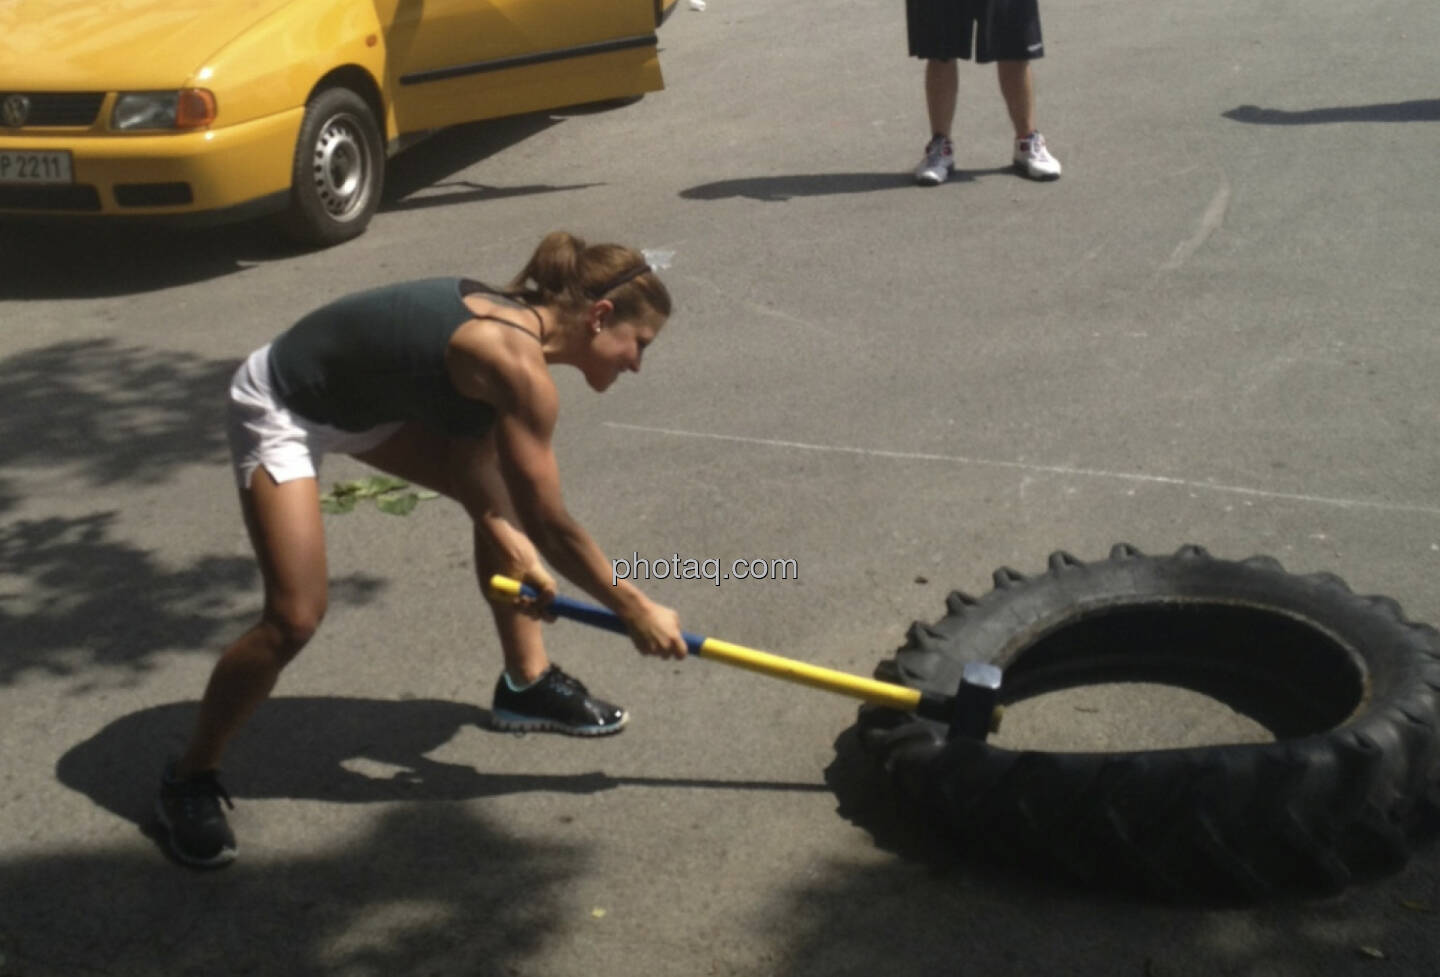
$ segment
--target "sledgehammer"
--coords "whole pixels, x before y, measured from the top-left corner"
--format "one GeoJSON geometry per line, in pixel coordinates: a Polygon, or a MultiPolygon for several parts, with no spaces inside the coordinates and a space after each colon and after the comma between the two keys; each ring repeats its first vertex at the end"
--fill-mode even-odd
{"type": "MultiPolygon", "coordinates": [[[[1001,711],[998,701],[1002,670],[991,664],[966,662],[957,694],[950,696],[856,676],[688,632],[682,632],[689,654],[788,681],[855,698],[947,724],[949,739],[960,737],[982,740],[998,728],[1001,711]]],[[[624,622],[610,610],[558,595],[544,610],[561,617],[623,635],[629,634],[624,622]]],[[[513,579],[498,574],[489,580],[490,596],[499,602],[516,603],[523,599],[536,600],[539,592],[513,579]]]]}

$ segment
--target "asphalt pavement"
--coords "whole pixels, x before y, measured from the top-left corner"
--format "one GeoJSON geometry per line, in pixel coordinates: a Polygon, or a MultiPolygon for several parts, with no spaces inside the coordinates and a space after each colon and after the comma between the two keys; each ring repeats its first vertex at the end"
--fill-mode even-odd
{"type": "MultiPolygon", "coordinates": [[[[226,761],[242,858],[226,871],[197,875],[166,860],[149,833],[149,804],[161,760],[180,743],[216,653],[258,610],[258,581],[233,496],[221,424],[223,385],[239,359],[313,306],[366,285],[439,273],[507,280],[552,228],[675,253],[666,275],[678,308],[639,373],[600,397],[564,374],[558,451],[569,506],[613,557],[794,560],[798,580],[651,581],[692,630],[862,675],[894,651],[912,621],[938,618],[949,590],[987,591],[996,566],[1039,572],[1057,548],[1094,561],[1120,540],[1159,553],[1193,541],[1226,558],[1271,554],[1295,572],[1334,571],[1360,592],[1393,596],[1414,620],[1440,622],[1437,293],[1440,129],[1439,25],[1426,1],[1169,4],[1108,0],[1042,4],[1048,55],[1036,65],[1040,125],[1065,171],[1058,183],[1032,184],[1009,172],[1010,133],[992,69],[962,65],[955,179],[923,190],[908,177],[927,136],[919,64],[906,57],[902,8],[850,0],[711,0],[703,13],[683,5],[660,33],[666,90],[627,104],[538,115],[446,131],[395,159],[384,207],[362,239],[324,252],[294,253],[257,226],[198,232],[0,228],[0,976],[311,975],[1075,975],[1079,977],[1419,977],[1440,971],[1440,847],[1423,847],[1402,871],[1331,896],[1248,907],[1171,907],[978,868],[929,853],[847,748],[855,703],[705,662],[649,662],[616,637],[557,622],[552,657],[635,714],[629,730],[603,742],[490,733],[482,725],[500,656],[472,578],[462,512],[436,500],[401,518],[365,508],[329,518],[331,614],[226,761]]],[[[1006,717],[1013,742],[1126,750],[1264,735],[1215,702],[1147,688],[1078,690],[1006,717]]],[[[331,459],[326,481],[364,474],[358,463],[331,459]]]]}

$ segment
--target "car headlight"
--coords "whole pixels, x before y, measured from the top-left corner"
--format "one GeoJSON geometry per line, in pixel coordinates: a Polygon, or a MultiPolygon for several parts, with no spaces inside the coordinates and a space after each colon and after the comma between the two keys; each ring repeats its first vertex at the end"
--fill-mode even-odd
{"type": "Polygon", "coordinates": [[[212,123],[216,116],[216,103],[214,94],[204,89],[183,89],[178,91],[123,93],[116,99],[111,120],[112,129],[119,131],[202,128],[212,123]]]}

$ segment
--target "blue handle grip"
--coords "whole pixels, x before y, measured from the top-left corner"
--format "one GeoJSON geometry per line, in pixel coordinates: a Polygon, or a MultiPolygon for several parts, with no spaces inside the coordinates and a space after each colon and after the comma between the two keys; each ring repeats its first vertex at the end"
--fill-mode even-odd
{"type": "MultiPolygon", "coordinates": [[[[575,600],[558,594],[545,608],[558,616],[619,634],[628,636],[628,629],[625,624],[617,615],[605,608],[575,600]]],[[[698,655],[701,647],[707,639],[703,636],[681,631],[690,655],[698,655]]],[[[521,585],[520,595],[532,600],[538,600],[541,595],[530,585],[521,585]]]]}

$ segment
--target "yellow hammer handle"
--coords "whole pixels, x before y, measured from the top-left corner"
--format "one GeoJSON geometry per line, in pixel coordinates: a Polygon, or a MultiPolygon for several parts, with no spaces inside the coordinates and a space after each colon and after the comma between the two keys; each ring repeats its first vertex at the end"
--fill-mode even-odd
{"type": "MultiPolygon", "coordinates": [[[[923,696],[919,690],[866,678],[806,663],[712,638],[684,632],[684,637],[690,653],[696,656],[799,684],[856,698],[876,705],[887,706],[904,711],[915,711],[923,696]]],[[[545,609],[556,615],[622,634],[629,633],[624,622],[611,611],[558,595],[545,609]]],[[[538,598],[538,592],[514,579],[497,575],[490,578],[489,587],[493,599],[509,603],[538,598]]]]}

